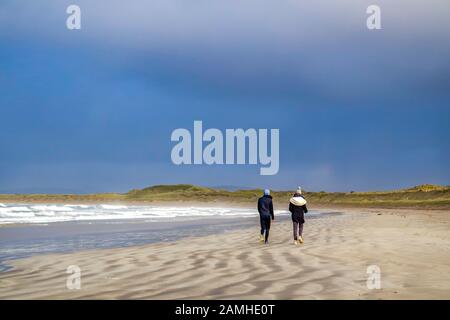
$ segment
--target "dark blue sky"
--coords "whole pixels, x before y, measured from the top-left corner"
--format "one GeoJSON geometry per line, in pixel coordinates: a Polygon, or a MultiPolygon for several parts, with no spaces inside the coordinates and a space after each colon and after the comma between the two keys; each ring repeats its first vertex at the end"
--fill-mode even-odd
{"type": "Polygon", "coordinates": [[[366,9],[371,1],[255,1],[220,0],[186,1],[177,0],[87,1],[7,1],[0,2],[0,192],[95,192],[120,191],[163,183],[191,183],[210,186],[227,185],[292,189],[299,185],[311,190],[349,190],[392,189],[424,183],[450,184],[449,123],[450,115],[450,6],[447,1],[378,1],[382,11],[382,30],[369,31],[366,27],[366,9]],[[280,170],[276,176],[259,176],[259,166],[174,166],[170,158],[170,133],[177,128],[192,128],[194,120],[202,120],[205,128],[280,128],[280,170]],[[74,2],[82,9],[82,30],[66,30],[66,7],[74,2]]]}

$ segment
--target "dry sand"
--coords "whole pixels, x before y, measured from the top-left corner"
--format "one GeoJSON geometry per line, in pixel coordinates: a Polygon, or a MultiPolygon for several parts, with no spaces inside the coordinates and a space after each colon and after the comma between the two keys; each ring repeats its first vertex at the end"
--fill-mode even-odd
{"type": "Polygon", "coordinates": [[[270,246],[258,244],[258,227],[220,235],[186,239],[171,243],[161,243],[135,247],[95,250],[66,254],[43,255],[10,262],[14,269],[0,274],[0,299],[7,299],[450,299],[450,212],[434,210],[427,211],[392,209],[346,209],[344,214],[309,220],[304,227],[305,244],[299,246],[293,246],[290,222],[275,222],[272,228],[270,246]],[[66,270],[69,265],[79,265],[82,273],[81,290],[67,290],[66,285],[66,270]],[[369,290],[366,285],[368,265],[378,265],[381,270],[381,289],[369,290]]]}

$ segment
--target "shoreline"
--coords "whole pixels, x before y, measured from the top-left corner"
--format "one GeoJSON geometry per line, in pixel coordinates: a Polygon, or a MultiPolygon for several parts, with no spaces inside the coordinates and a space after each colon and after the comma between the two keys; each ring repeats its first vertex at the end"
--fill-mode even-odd
{"type": "MultiPolygon", "coordinates": [[[[259,224],[258,214],[254,216],[219,216],[180,218],[175,218],[167,220],[151,221],[145,218],[136,218],[113,220],[89,220],[61,221],[45,223],[24,223],[6,224],[4,228],[0,228],[0,240],[2,244],[0,251],[0,273],[10,269],[9,261],[40,255],[60,253],[73,253],[78,251],[113,248],[120,248],[145,245],[155,243],[162,243],[173,242],[183,237],[199,237],[245,229],[259,224]],[[47,238],[59,239],[57,244],[47,238]],[[100,241],[102,245],[96,247],[96,241],[100,241]],[[82,247],[80,247],[80,241],[82,241],[82,247]]],[[[325,218],[329,215],[337,215],[341,212],[316,212],[311,212],[309,219],[325,218]]],[[[290,220],[290,215],[285,213],[277,213],[277,222],[290,220]]]]}
{"type": "MultiPolygon", "coordinates": [[[[198,237],[219,234],[240,229],[244,229],[257,223],[256,217],[226,217],[215,216],[211,217],[197,217],[189,219],[178,219],[158,221],[148,221],[144,219],[102,220],[87,220],[54,222],[43,224],[15,224],[8,228],[4,228],[0,235],[2,246],[0,250],[0,273],[3,266],[14,260],[27,258],[39,255],[75,253],[86,250],[97,250],[132,247],[146,245],[154,243],[164,243],[173,242],[185,237],[198,237]],[[49,241],[49,238],[58,240],[49,241]],[[98,241],[102,245],[97,245],[98,241]]],[[[277,219],[285,220],[287,216],[283,215],[277,219]]]]}
{"type": "Polygon", "coordinates": [[[180,239],[176,241],[110,249],[97,249],[61,254],[40,255],[11,261],[14,269],[0,274],[0,298],[5,299],[251,299],[449,299],[450,275],[448,263],[450,256],[449,211],[374,209],[369,208],[362,210],[353,208],[340,215],[332,215],[322,219],[307,219],[305,226],[305,244],[299,247],[292,245],[290,220],[277,221],[273,224],[269,246],[260,245],[257,240],[258,225],[224,234],[180,239]],[[82,290],[65,289],[66,269],[69,265],[79,265],[82,271],[82,290]],[[368,290],[366,286],[367,266],[376,264],[381,267],[382,285],[381,290],[368,290]]]}

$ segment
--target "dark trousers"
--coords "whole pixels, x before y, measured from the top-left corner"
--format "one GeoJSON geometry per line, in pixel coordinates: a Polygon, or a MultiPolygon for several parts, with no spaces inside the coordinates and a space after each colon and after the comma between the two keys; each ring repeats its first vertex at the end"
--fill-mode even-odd
{"type": "Polygon", "coordinates": [[[293,230],[294,240],[297,240],[298,238],[298,236],[302,236],[303,230],[303,223],[298,223],[300,222],[293,221],[293,230]]]}
{"type": "Polygon", "coordinates": [[[264,235],[265,233],[265,242],[267,242],[268,241],[269,233],[271,222],[271,217],[269,216],[267,217],[262,217],[260,218],[261,228],[261,235],[264,235]]]}

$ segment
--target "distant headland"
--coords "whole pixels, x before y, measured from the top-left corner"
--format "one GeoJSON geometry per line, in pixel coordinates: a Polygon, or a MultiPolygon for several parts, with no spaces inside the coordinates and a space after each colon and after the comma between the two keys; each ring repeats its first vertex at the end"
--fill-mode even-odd
{"type": "MultiPolygon", "coordinates": [[[[214,203],[236,205],[254,204],[256,200],[261,194],[262,190],[258,189],[239,190],[231,191],[223,189],[205,187],[187,184],[178,184],[174,185],[157,185],[141,189],[133,189],[126,193],[69,194],[0,194],[0,202],[39,202],[43,203],[60,202],[106,202],[117,203],[121,202],[134,203],[185,203],[189,202],[202,203],[214,203]]],[[[344,206],[367,207],[385,207],[389,208],[398,207],[437,208],[435,209],[450,208],[450,186],[444,186],[425,184],[406,189],[386,191],[346,192],[305,191],[305,197],[312,206],[344,206]]],[[[280,203],[287,202],[293,191],[272,191],[274,201],[280,203]]]]}

